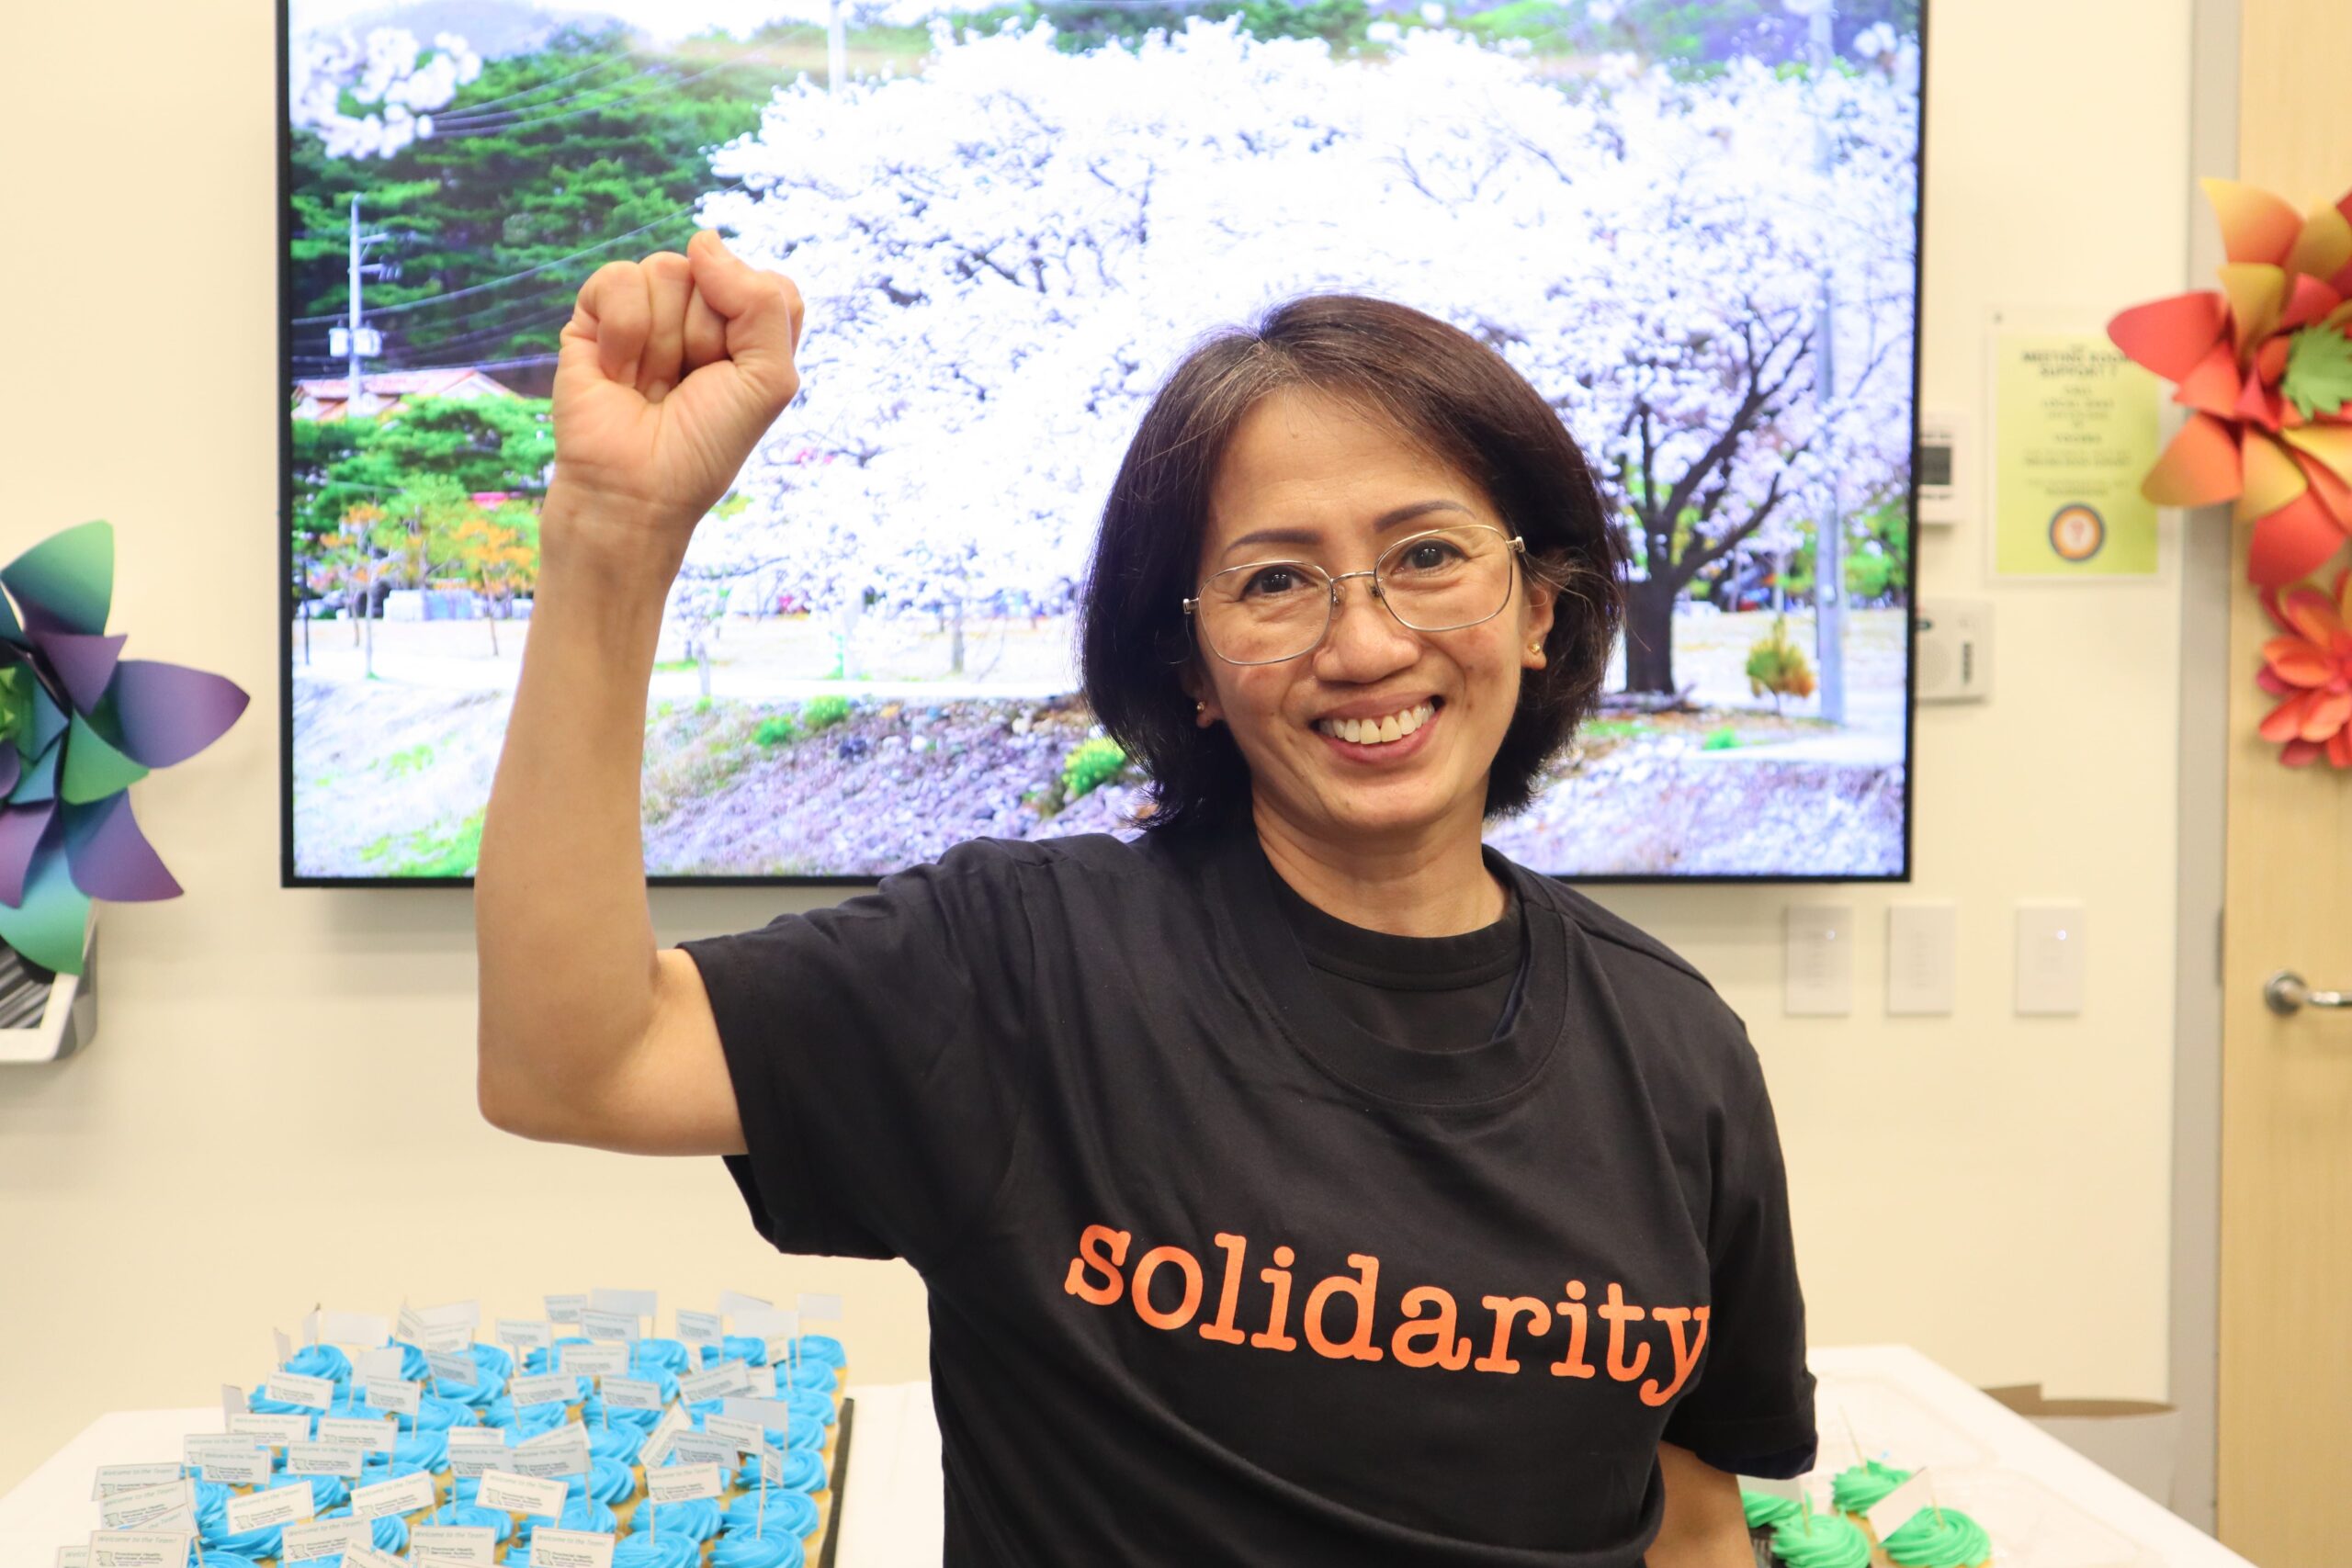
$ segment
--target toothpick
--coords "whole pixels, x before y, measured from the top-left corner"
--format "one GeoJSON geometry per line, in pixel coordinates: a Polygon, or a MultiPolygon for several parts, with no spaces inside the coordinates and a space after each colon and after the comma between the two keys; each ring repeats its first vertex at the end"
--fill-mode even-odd
{"type": "Polygon", "coordinates": [[[1802,1533],[1809,1537],[1813,1534],[1811,1520],[1813,1517],[1809,1495],[1801,1491],[1800,1495],[1802,1533]]]}
{"type": "Polygon", "coordinates": [[[1840,1406],[1840,1416],[1849,1431],[1849,1440],[1855,1448],[1858,1463],[1868,1464],[1868,1455],[1860,1443],[1850,1416],[1850,1412],[1840,1406]]]}
{"type": "Polygon", "coordinates": [[[1927,1486],[1930,1498],[1930,1510],[1939,1528],[1944,1527],[1945,1522],[1938,1503],[1932,1474],[1927,1475],[1927,1486]]]}

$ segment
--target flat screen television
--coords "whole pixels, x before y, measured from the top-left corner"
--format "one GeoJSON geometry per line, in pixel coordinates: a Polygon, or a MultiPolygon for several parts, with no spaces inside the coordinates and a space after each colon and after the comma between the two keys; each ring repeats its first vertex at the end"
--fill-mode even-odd
{"type": "Polygon", "coordinates": [[[808,301],[801,391],[697,534],[670,600],[648,704],[642,828],[654,882],[865,883],[970,837],[1136,831],[1145,780],[1090,716],[1076,674],[1074,602],[1110,480],[1148,398],[1190,344],[1297,293],[1343,289],[1401,300],[1476,333],[1550,400],[1601,473],[1630,544],[1629,619],[1603,705],[1522,814],[1488,823],[1487,840],[1533,869],[1579,879],[1899,880],[1908,876],[1921,116],[1921,0],[1025,1],[960,11],[908,0],[280,0],[284,879],[290,885],[420,885],[468,879],[530,620],[557,338],[588,275],[717,228],[741,255],[794,276],[808,301]]]}

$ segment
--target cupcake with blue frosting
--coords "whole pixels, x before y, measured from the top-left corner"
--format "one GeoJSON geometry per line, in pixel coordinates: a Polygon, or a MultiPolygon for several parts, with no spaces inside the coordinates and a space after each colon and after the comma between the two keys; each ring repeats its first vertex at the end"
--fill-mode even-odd
{"type": "Polygon", "coordinates": [[[841,1341],[830,1336],[805,1333],[787,1347],[786,1355],[774,1359],[787,1364],[805,1363],[812,1359],[823,1362],[834,1371],[841,1384],[845,1387],[849,1380],[845,1348],[841,1341]]]}
{"type": "Polygon", "coordinates": [[[763,1504],[758,1492],[747,1492],[729,1502],[721,1515],[725,1534],[733,1536],[786,1535],[813,1546],[822,1522],[822,1513],[812,1498],[803,1492],[770,1487],[763,1504]]]}
{"type": "Polygon", "coordinates": [[[417,1382],[428,1382],[433,1375],[430,1364],[422,1348],[412,1343],[394,1339],[388,1342],[388,1348],[395,1348],[401,1352],[400,1378],[403,1381],[417,1382]]]}
{"type": "Polygon", "coordinates": [[[626,1466],[637,1465],[649,1433],[631,1423],[625,1422],[616,1425],[586,1425],[589,1450],[592,1459],[610,1460],[626,1466]]]}
{"type": "Polygon", "coordinates": [[[284,1363],[281,1370],[298,1375],[326,1378],[337,1384],[339,1389],[347,1389],[355,1371],[345,1351],[331,1344],[318,1344],[300,1348],[284,1363]]]}
{"type": "Polygon", "coordinates": [[[637,1500],[641,1484],[641,1474],[633,1467],[612,1459],[594,1458],[592,1450],[591,1468],[584,1478],[585,1494],[616,1511],[628,1507],[637,1500]]]}
{"type": "Polygon", "coordinates": [[[638,1503],[628,1521],[629,1533],[653,1533],[658,1514],[659,1533],[667,1536],[674,1531],[690,1536],[699,1542],[711,1540],[724,1529],[722,1507],[718,1500],[703,1497],[657,1504],[649,1499],[638,1503]]]}
{"type": "Polygon", "coordinates": [[[499,1344],[476,1342],[468,1347],[469,1353],[475,1363],[479,1379],[496,1381],[502,1384],[511,1378],[514,1370],[514,1360],[511,1352],[499,1344]]]}
{"type": "Polygon", "coordinates": [[[803,1568],[809,1560],[809,1548],[801,1538],[772,1530],[761,1536],[729,1531],[712,1543],[707,1558],[708,1568],[803,1568]]]}
{"type": "MultiPolygon", "coordinates": [[[[829,1478],[822,1460],[813,1449],[795,1447],[786,1450],[783,1459],[781,1481],[775,1485],[817,1498],[829,1491],[829,1478]]],[[[736,1473],[735,1485],[743,1493],[755,1493],[762,1485],[762,1462],[758,1455],[747,1455],[736,1473]]],[[[770,1434],[772,1446],[778,1434],[770,1434]]]]}
{"type": "Polygon", "coordinates": [[[631,1343],[632,1376],[647,1376],[647,1372],[637,1369],[650,1368],[669,1373],[673,1379],[696,1369],[696,1360],[690,1348],[674,1338],[640,1338],[631,1343]]]}
{"type": "Polygon", "coordinates": [[[558,1354],[566,1347],[592,1345],[593,1341],[583,1337],[566,1336],[555,1338],[550,1347],[535,1347],[528,1350],[524,1359],[524,1365],[526,1371],[533,1374],[542,1374],[555,1369],[558,1354]]]}
{"type": "Polygon", "coordinates": [[[658,1539],[649,1534],[633,1533],[622,1536],[617,1541],[611,1562],[613,1568],[695,1568],[706,1559],[706,1545],[665,1531],[658,1539]]]}

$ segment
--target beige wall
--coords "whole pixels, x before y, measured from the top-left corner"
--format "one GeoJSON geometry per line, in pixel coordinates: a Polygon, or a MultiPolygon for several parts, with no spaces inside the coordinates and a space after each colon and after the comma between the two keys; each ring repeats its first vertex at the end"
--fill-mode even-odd
{"type": "MultiPolygon", "coordinates": [[[[0,385],[0,551],[92,516],[114,521],[123,551],[114,626],[132,632],[129,652],[228,671],[257,700],[222,744],[138,791],[140,814],[189,896],[105,914],[104,1028],[94,1050],[62,1066],[0,1070],[0,1489],[107,1408],[199,1403],[265,1371],[268,1335],[317,1301],[367,1311],[478,1294],[493,1312],[529,1312],[541,1291],[645,1285],[697,1303],[722,1289],[842,1291],[862,1379],[923,1375],[922,1293],[901,1265],[781,1259],[753,1235],[718,1162],[634,1160],[507,1139],[474,1114],[469,905],[462,891],[289,892],[277,888],[273,17],[268,3],[21,6],[10,32],[19,73],[0,103],[0,195],[12,225],[0,262],[9,374],[0,385]]],[[[1638,889],[1608,900],[1694,959],[1747,1017],[1766,1059],[1787,1145],[1815,1342],[1907,1341],[1978,1382],[2042,1380],[2057,1392],[2146,1396],[2165,1392],[2177,563],[2149,585],[2071,589],[1985,585],[1981,532],[1929,537],[1921,562],[1930,594],[1984,593],[1998,604],[2000,692],[1990,706],[1925,709],[1918,730],[1917,883],[1912,887],[1638,889]],[[1780,909],[1792,899],[1850,900],[1864,912],[1859,1011],[1829,1023],[1779,1015],[1780,909]],[[2089,1008],[2079,1020],[2018,1020],[2008,1010],[2010,905],[2031,897],[2080,898],[2090,910],[2089,1008]],[[1882,908],[1908,896],[1960,900],[1962,1008],[1949,1020],[1883,1017],[1882,908]]],[[[2179,288],[2187,222],[2188,0],[1936,0],[1929,95],[1925,383],[1931,404],[1981,409],[1984,312],[1994,302],[2114,307],[2179,288]]],[[[781,892],[663,890],[653,902],[665,939],[742,928],[817,901],[781,892]]]]}

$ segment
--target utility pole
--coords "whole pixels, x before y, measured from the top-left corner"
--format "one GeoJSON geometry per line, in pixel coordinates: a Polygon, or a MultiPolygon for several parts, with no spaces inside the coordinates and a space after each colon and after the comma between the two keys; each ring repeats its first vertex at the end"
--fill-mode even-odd
{"type": "Polygon", "coordinates": [[[827,40],[828,74],[827,86],[829,96],[846,79],[846,51],[845,23],[842,11],[842,0],[829,0],[829,13],[827,40]]]}
{"type": "Polygon", "coordinates": [[[398,265],[364,262],[366,246],[391,238],[387,232],[362,233],[360,224],[360,196],[354,192],[349,204],[346,326],[331,329],[330,354],[346,359],[346,418],[359,411],[363,389],[361,358],[381,355],[381,332],[364,323],[363,279],[368,276],[397,277],[398,265]]]}
{"type": "MultiPolygon", "coordinates": [[[[381,332],[365,324],[363,289],[366,276],[398,277],[398,263],[369,263],[363,260],[367,245],[390,239],[389,232],[362,233],[359,195],[355,192],[349,199],[346,325],[330,329],[330,355],[345,359],[347,376],[345,419],[358,417],[364,390],[361,358],[381,355],[381,332]]],[[[365,633],[367,669],[372,676],[373,573],[371,570],[356,607],[365,633]]]]}
{"type": "MultiPolygon", "coordinates": [[[[1826,463],[1821,511],[1816,520],[1815,622],[1819,709],[1822,717],[1842,725],[1847,713],[1842,650],[1845,615],[1843,519],[1837,463],[1826,463]]],[[[1823,0],[1810,15],[1810,48],[1815,106],[1815,170],[1826,178],[1833,172],[1834,155],[1830,130],[1821,106],[1822,87],[1836,59],[1832,28],[1836,0],[1823,0]]],[[[1816,327],[1815,395],[1818,415],[1825,424],[1833,415],[1836,399],[1835,299],[1830,260],[1826,253],[1822,259],[1821,291],[1816,327]]]]}

